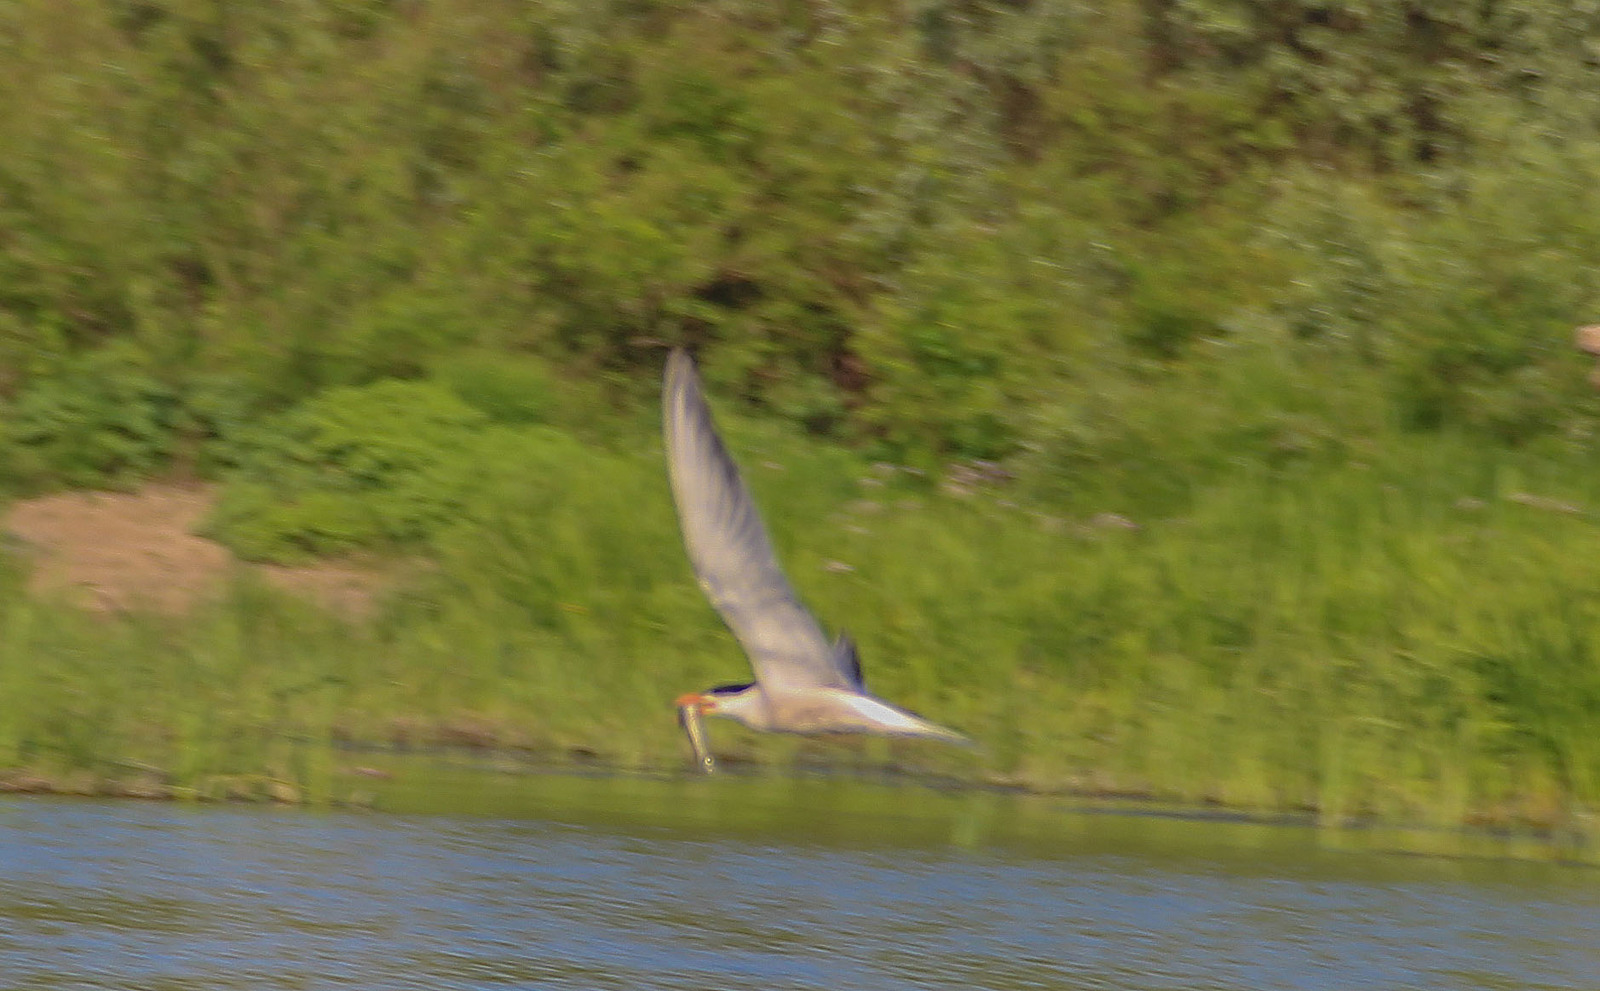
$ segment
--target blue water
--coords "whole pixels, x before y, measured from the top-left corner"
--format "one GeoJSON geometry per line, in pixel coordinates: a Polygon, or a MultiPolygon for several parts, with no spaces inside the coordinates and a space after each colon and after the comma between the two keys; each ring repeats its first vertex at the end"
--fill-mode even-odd
{"type": "MultiPolygon", "coordinates": [[[[1027,844],[928,840],[896,845],[894,822],[916,820],[914,808],[862,820],[859,841],[838,838],[852,824],[801,791],[790,819],[828,814],[827,840],[808,840],[804,829],[685,827],[676,816],[633,806],[631,815],[576,816],[570,794],[552,818],[312,812],[12,798],[0,801],[0,987],[154,989],[782,988],[869,989],[1174,988],[1600,988],[1600,873],[1588,867],[1468,863],[1361,853],[1296,855],[1300,843],[1218,844],[1233,826],[1176,822],[1160,845],[1138,840],[1119,850],[1118,836],[1139,832],[1124,815],[1081,816],[1055,845],[1044,835],[1027,844]],[[1203,837],[1186,851],[1182,836],[1203,837]]],[[[641,803],[694,803],[697,793],[659,785],[641,803]]]]}

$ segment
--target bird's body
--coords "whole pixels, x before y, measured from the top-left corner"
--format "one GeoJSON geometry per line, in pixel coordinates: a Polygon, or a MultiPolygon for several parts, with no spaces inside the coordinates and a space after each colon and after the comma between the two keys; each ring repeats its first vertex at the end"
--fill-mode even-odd
{"type": "Polygon", "coordinates": [[[663,398],[663,426],[670,477],[686,548],[702,588],[749,656],[757,681],[679,697],[678,706],[698,758],[708,770],[714,765],[700,738],[699,714],[729,717],[756,730],[810,734],[851,733],[910,736],[966,743],[965,738],[868,694],[854,643],[845,635],[830,643],[815,617],[802,605],[781,570],[755,505],[715,428],[690,357],[675,349],[667,361],[663,398]]]}
{"type": "Polygon", "coordinates": [[[798,691],[768,691],[758,684],[735,686],[735,691],[711,691],[712,707],[705,712],[730,718],[758,731],[806,734],[846,733],[917,736],[965,743],[961,735],[937,726],[862,691],[822,688],[798,691]]]}

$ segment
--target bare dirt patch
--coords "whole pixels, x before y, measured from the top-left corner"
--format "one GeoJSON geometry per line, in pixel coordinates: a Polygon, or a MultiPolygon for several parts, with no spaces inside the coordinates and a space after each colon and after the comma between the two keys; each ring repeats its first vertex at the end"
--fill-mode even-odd
{"type": "Polygon", "coordinates": [[[295,568],[240,563],[224,546],[194,533],[215,503],[215,488],[207,485],[151,484],[134,493],[67,492],[16,502],[5,515],[0,528],[22,541],[34,564],[29,591],[42,595],[65,595],[87,608],[106,613],[141,608],[177,614],[221,593],[235,568],[250,568],[278,587],[305,595],[348,616],[366,616],[384,579],[377,572],[343,564],[320,564],[295,568]]]}

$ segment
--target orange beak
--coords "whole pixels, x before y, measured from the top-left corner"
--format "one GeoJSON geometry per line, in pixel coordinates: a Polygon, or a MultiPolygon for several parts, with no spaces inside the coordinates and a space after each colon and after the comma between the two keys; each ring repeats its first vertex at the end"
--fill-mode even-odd
{"type": "Polygon", "coordinates": [[[713,702],[711,698],[701,693],[686,693],[678,697],[674,703],[676,708],[680,709],[693,706],[697,711],[704,713],[712,710],[713,702]]]}

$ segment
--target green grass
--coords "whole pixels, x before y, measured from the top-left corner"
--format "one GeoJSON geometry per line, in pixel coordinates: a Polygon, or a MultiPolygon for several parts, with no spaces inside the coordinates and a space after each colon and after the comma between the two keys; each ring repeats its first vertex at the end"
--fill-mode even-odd
{"type": "MultiPolygon", "coordinates": [[[[1499,19],[1462,0],[1410,18],[1333,18],[1316,2],[1147,4],[920,4],[914,18],[880,4],[442,2],[242,6],[220,19],[208,4],[0,5],[0,227],[0,496],[196,473],[226,486],[211,532],[245,558],[285,561],[351,551],[423,562],[370,622],[347,624],[243,579],[222,602],[186,619],[92,617],[21,595],[21,563],[8,563],[0,605],[0,766],[77,782],[158,772],[193,793],[329,794],[329,742],[491,742],[636,766],[678,762],[669,698],[741,675],[746,665],[689,578],[655,441],[660,346],[689,343],[797,585],[828,623],[856,634],[877,691],[982,740],[980,754],[874,744],[822,752],[840,761],[896,759],[963,776],[1348,815],[1552,823],[1596,804],[1600,733],[1593,517],[1550,507],[1600,508],[1600,406],[1569,336],[1600,307],[1595,24],[1548,0],[1499,19]],[[1016,480],[945,493],[947,463],[997,460],[1016,480]],[[874,459],[925,469],[875,474],[874,459]]],[[[723,750],[780,765],[815,758],[816,747],[717,727],[723,750]]]]}
{"type": "MultiPolygon", "coordinates": [[[[814,746],[713,725],[721,749],[760,763],[895,761],[958,777],[1260,809],[1313,810],[1330,823],[1365,816],[1428,822],[1563,823],[1600,800],[1600,556],[1582,552],[1598,536],[1596,519],[1519,503],[1525,493],[1594,506],[1595,477],[1559,472],[1534,452],[1511,453],[1439,436],[1398,438],[1385,457],[1277,471],[1245,468],[1198,491],[1185,512],[1124,527],[1045,515],[1001,483],[962,497],[904,471],[883,472],[846,453],[734,418],[728,430],[797,587],[831,628],[847,627],[860,641],[870,686],[883,696],[969,733],[982,744],[976,754],[917,745],[814,746]]],[[[486,475],[467,514],[426,552],[435,565],[394,597],[369,625],[349,625],[242,578],[226,599],[185,620],[139,617],[100,621],[19,595],[12,574],[0,625],[0,767],[107,775],[150,765],[195,794],[225,794],[237,781],[285,781],[310,799],[329,796],[329,742],[420,745],[469,741],[560,757],[584,751],[620,768],[679,767],[683,753],[669,704],[677,693],[742,676],[746,663],[694,586],[678,539],[657,450],[570,458],[557,481],[548,464],[509,458],[486,475]]]]}

